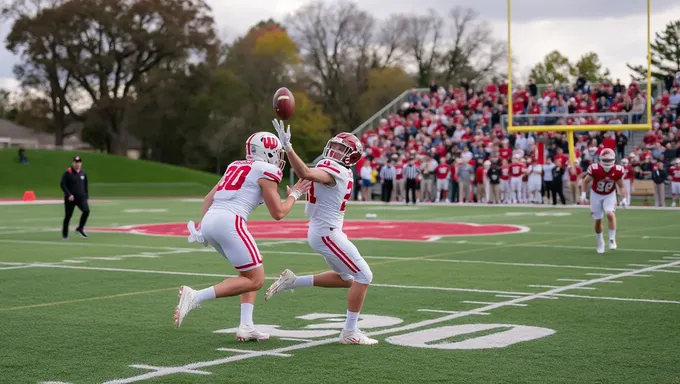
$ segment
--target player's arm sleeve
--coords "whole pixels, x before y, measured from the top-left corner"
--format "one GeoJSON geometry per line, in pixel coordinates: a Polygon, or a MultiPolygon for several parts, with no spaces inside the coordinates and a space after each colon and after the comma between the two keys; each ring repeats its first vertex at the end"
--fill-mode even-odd
{"type": "Polygon", "coordinates": [[[283,175],[281,170],[277,168],[275,169],[267,167],[263,171],[262,176],[261,178],[274,181],[278,184],[280,184],[282,180],[283,175]]]}
{"type": "Polygon", "coordinates": [[[60,184],[61,188],[64,193],[65,197],[68,197],[72,195],[68,187],[67,178],[68,172],[64,172],[64,173],[62,176],[60,184]]]}
{"type": "MultiPolygon", "coordinates": [[[[336,183],[343,178],[343,169],[338,165],[333,162],[326,160],[322,160],[318,163],[317,163],[314,169],[322,171],[330,175],[336,183]]],[[[379,177],[382,177],[383,173],[381,168],[381,171],[379,177]]]]}

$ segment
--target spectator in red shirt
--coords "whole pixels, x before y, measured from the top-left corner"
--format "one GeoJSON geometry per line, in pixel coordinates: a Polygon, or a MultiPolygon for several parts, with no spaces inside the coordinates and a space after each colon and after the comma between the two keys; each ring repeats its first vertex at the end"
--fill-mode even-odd
{"type": "Polygon", "coordinates": [[[580,201],[580,184],[582,173],[582,169],[576,160],[572,165],[568,167],[568,174],[569,178],[568,187],[569,198],[573,204],[578,204],[580,201]]]}

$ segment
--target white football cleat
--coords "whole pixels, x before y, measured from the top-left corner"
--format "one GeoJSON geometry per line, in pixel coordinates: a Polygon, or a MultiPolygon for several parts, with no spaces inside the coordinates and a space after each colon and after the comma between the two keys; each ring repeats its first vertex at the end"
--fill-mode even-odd
{"type": "Polygon", "coordinates": [[[343,330],[340,335],[339,341],[341,344],[354,345],[374,345],[379,343],[377,339],[372,339],[367,336],[361,331],[357,328],[356,330],[347,332],[348,331],[343,330]]]}
{"type": "Polygon", "coordinates": [[[241,324],[238,329],[236,333],[236,337],[237,341],[245,342],[250,341],[266,341],[270,338],[270,334],[264,333],[259,331],[252,325],[248,326],[241,324]]]}
{"type": "Polygon", "coordinates": [[[604,242],[598,242],[597,249],[597,253],[599,254],[603,254],[605,251],[605,246],[604,242]]]}
{"type": "Polygon", "coordinates": [[[277,293],[285,290],[289,290],[293,291],[296,278],[296,276],[291,270],[287,269],[280,274],[279,279],[272,284],[267,290],[264,297],[267,301],[277,293]]]}
{"type": "Polygon", "coordinates": [[[617,245],[615,239],[609,239],[609,248],[613,250],[617,249],[617,245]]]}
{"type": "Polygon", "coordinates": [[[180,326],[185,316],[194,309],[200,307],[200,305],[197,300],[196,291],[190,287],[186,286],[181,286],[179,292],[179,302],[174,312],[174,320],[176,328],[180,326]]]}

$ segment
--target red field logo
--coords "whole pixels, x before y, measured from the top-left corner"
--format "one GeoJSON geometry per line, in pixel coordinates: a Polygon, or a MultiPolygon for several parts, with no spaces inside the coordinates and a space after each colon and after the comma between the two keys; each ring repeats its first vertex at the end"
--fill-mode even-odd
{"type": "MultiPolygon", "coordinates": [[[[434,241],[442,237],[465,236],[485,236],[528,232],[528,228],[523,226],[500,224],[480,224],[456,223],[397,221],[345,221],[343,229],[350,239],[369,239],[415,241],[434,241]]],[[[293,220],[277,223],[270,221],[260,221],[252,220],[247,222],[247,228],[256,239],[307,239],[308,221],[293,220]]],[[[155,236],[189,236],[185,223],[167,223],[163,224],[151,224],[130,226],[114,228],[93,228],[89,231],[128,233],[155,236]]]]}

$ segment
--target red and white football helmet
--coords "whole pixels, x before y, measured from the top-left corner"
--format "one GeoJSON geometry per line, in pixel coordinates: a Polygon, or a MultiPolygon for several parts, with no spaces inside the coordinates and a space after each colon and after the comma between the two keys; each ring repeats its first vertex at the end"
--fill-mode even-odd
{"type": "Polygon", "coordinates": [[[247,139],[246,146],[246,160],[263,161],[275,165],[282,171],[286,163],[284,156],[284,151],[281,143],[277,136],[268,132],[258,132],[253,134],[247,139]]]}
{"type": "Polygon", "coordinates": [[[329,140],[323,151],[323,157],[340,163],[348,167],[355,165],[360,160],[362,156],[363,147],[359,139],[351,133],[340,133],[329,140]]]}
{"type": "Polygon", "coordinates": [[[615,164],[616,160],[616,156],[613,150],[609,148],[604,148],[606,149],[603,149],[600,155],[600,163],[602,167],[605,172],[609,172],[615,164]]]}

